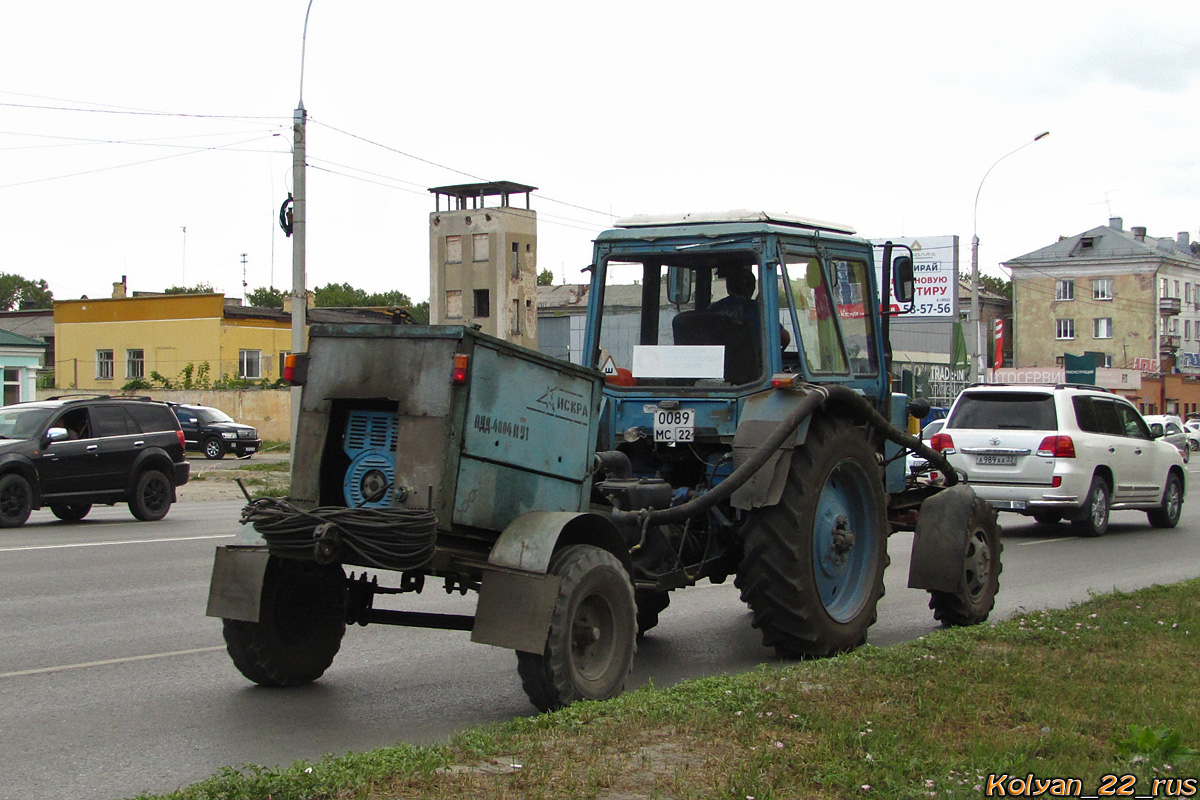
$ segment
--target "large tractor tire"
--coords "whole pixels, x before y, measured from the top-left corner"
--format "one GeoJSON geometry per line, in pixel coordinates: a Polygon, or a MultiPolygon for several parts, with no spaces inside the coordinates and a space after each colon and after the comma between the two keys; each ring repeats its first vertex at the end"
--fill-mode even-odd
{"type": "Polygon", "coordinates": [[[559,550],[551,560],[548,572],[560,577],[560,587],[552,615],[544,652],[540,654],[517,652],[518,670],[525,692],[535,707],[542,711],[550,711],[580,700],[603,700],[619,695],[632,668],[637,628],[634,592],[628,573],[618,559],[606,550],[588,545],[572,545],[559,550]]]}
{"type": "Polygon", "coordinates": [[[889,562],[886,547],[888,529],[881,472],[873,449],[860,429],[841,419],[820,414],[811,420],[806,441],[793,452],[784,492],[778,505],[753,510],[744,527],[744,556],[735,582],[753,615],[752,624],[762,632],[763,643],[785,658],[822,657],[853,649],[865,643],[869,626],[875,622],[877,604],[884,591],[883,574],[889,562]]]}
{"type": "Polygon", "coordinates": [[[957,592],[930,591],[929,607],[933,610],[935,618],[947,627],[979,624],[987,619],[994,607],[1002,566],[1000,557],[1002,549],[1001,534],[996,511],[987,502],[971,494],[971,499],[963,504],[964,508],[950,508],[935,521],[956,530],[966,530],[961,590],[957,592]]]}
{"type": "Polygon", "coordinates": [[[346,588],[344,571],[337,565],[325,565],[271,556],[264,575],[258,622],[225,619],[223,630],[228,652],[238,670],[248,679],[263,686],[277,687],[307,684],[319,678],[334,660],[345,632],[346,588]]]}

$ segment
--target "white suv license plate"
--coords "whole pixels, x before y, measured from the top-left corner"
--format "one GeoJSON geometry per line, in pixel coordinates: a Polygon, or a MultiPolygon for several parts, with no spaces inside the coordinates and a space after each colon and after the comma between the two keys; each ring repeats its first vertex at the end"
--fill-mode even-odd
{"type": "Polygon", "coordinates": [[[976,457],[976,463],[979,465],[1004,466],[1015,466],[1016,462],[1016,455],[980,455],[976,457]]]}
{"type": "Polygon", "coordinates": [[[671,443],[676,442],[693,442],[694,438],[695,413],[694,409],[655,409],[654,414],[654,441],[671,443]]]}

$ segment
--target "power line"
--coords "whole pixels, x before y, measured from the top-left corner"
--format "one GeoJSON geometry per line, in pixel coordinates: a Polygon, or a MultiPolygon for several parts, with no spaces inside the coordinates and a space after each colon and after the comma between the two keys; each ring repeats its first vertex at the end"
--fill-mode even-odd
{"type": "Polygon", "coordinates": [[[269,116],[237,115],[207,114],[156,111],[150,110],[131,110],[100,108],[93,109],[61,106],[51,106],[0,102],[0,107],[100,114],[184,118],[235,120],[267,120],[284,122],[290,118],[275,115],[269,116]]]}

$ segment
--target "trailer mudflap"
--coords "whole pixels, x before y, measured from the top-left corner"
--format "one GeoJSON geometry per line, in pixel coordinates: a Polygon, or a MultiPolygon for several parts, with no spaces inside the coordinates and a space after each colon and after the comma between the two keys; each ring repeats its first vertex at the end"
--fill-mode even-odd
{"type": "Polygon", "coordinates": [[[521,570],[487,568],[483,574],[471,637],[471,641],[540,655],[544,652],[551,619],[560,586],[560,576],[521,570]]]}
{"type": "Polygon", "coordinates": [[[267,564],[270,556],[265,547],[240,547],[218,546],[216,550],[206,613],[207,616],[253,622],[258,622],[262,586],[267,564]]]}
{"type": "Polygon", "coordinates": [[[970,531],[968,522],[976,496],[973,490],[965,484],[957,484],[933,495],[922,503],[916,525],[910,561],[908,588],[955,593],[961,592],[965,585],[965,562],[970,531]]]}

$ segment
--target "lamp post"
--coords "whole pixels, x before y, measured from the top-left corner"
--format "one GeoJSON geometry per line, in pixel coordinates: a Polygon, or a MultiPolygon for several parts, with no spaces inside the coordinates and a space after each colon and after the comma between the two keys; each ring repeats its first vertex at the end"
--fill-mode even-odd
{"type": "MultiPolygon", "coordinates": [[[[312,0],[308,1],[303,29],[298,104],[293,116],[293,163],[292,167],[293,187],[292,225],[293,233],[291,335],[291,347],[294,354],[306,350],[306,313],[307,307],[305,247],[306,243],[306,195],[305,162],[306,113],[303,104],[303,82],[307,29],[312,0]]],[[[293,387],[291,391],[291,425],[292,441],[296,439],[300,406],[300,387],[293,387]]]]}
{"type": "Polygon", "coordinates": [[[980,379],[986,370],[986,358],[982,348],[982,326],[979,287],[979,269],[978,258],[979,240],[977,232],[978,203],[983,184],[990,173],[1000,162],[1024,148],[1048,136],[1049,130],[1039,134],[1030,141],[998,158],[985,173],[976,192],[973,215],[973,232],[971,248],[971,320],[974,331],[974,349],[975,361],[973,368],[975,380],[980,379]]]}

